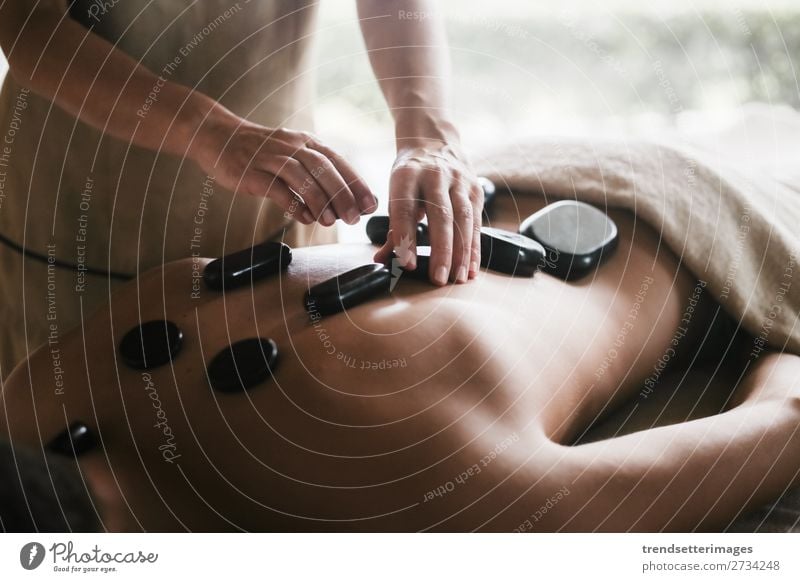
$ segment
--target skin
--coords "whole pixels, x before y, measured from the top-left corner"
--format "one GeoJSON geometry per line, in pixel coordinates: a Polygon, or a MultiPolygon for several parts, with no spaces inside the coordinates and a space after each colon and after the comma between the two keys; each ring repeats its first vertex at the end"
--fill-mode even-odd
{"type": "MultiPolygon", "coordinates": [[[[358,4],[359,17],[370,60],[395,121],[397,154],[390,180],[389,207],[391,234],[386,244],[375,256],[375,261],[384,262],[394,247],[415,248],[415,226],[422,216],[428,216],[432,253],[428,275],[433,283],[444,285],[449,278],[461,284],[477,275],[480,263],[480,231],[483,202],[483,193],[460,145],[460,138],[449,112],[449,62],[446,49],[447,43],[435,2],[422,0],[387,3],[368,0],[360,0],[358,4]],[[425,18],[408,18],[409,14],[423,15],[425,18]]],[[[410,269],[416,268],[416,257],[411,253],[405,265],[410,269]]]]}
{"type": "MultiPolygon", "coordinates": [[[[105,448],[82,455],[77,463],[95,495],[104,526],[110,530],[377,530],[596,531],[717,529],[741,512],[774,498],[796,482],[800,463],[800,357],[770,352],[748,368],[720,414],[574,446],[570,443],[596,421],[635,397],[672,341],[696,284],[650,228],[623,212],[610,213],[621,231],[618,252],[590,278],[569,284],[540,273],[530,280],[485,272],[473,285],[441,288],[402,275],[393,293],[311,324],[301,299],[308,286],[369,261],[373,249],[358,244],[295,249],[292,263],[282,275],[225,295],[202,289],[199,299],[190,299],[193,266],[190,260],[167,264],[119,290],[111,302],[58,342],[66,385],[62,395],[55,394],[51,347],[45,346],[15,370],[4,386],[0,436],[35,447],[50,440],[70,422],[81,418],[102,439],[105,448]],[[255,336],[272,337],[281,351],[274,377],[242,394],[224,394],[208,389],[204,364],[233,341],[255,336]],[[172,363],[143,373],[125,366],[114,351],[122,336],[140,321],[166,317],[185,332],[184,347],[172,363]],[[165,441],[157,410],[163,411],[179,457],[167,462],[159,448],[165,441]],[[611,362],[607,356],[650,277],[633,323],[611,362]],[[405,359],[407,365],[380,367],[380,362],[405,359]],[[146,389],[149,381],[156,387],[158,408],[146,389]]],[[[693,313],[690,329],[677,348],[673,366],[684,370],[709,322],[708,304],[693,313]]],[[[500,200],[501,226],[512,227],[543,200],[500,200]]]]}
{"type": "MultiPolygon", "coordinates": [[[[248,122],[199,91],[160,78],[119,49],[51,6],[41,6],[34,0],[8,0],[0,4],[0,45],[9,62],[10,73],[17,81],[92,126],[112,136],[141,147],[190,159],[223,187],[238,194],[269,197],[301,223],[332,226],[337,218],[351,224],[377,209],[377,199],[350,163],[316,136],[289,128],[271,128],[248,122]],[[158,82],[159,97],[143,120],[135,113],[158,82]]],[[[480,258],[471,233],[480,226],[482,192],[459,146],[459,137],[447,108],[446,89],[448,81],[447,48],[441,23],[434,17],[434,2],[419,0],[393,1],[390,12],[382,2],[358,1],[361,26],[375,74],[394,117],[398,151],[390,183],[390,213],[394,230],[400,234],[413,233],[412,222],[418,213],[428,214],[432,228],[434,264],[430,279],[442,285],[450,278],[462,283],[476,274],[480,258]],[[432,17],[421,21],[404,21],[398,14],[423,11],[432,17]]]]}

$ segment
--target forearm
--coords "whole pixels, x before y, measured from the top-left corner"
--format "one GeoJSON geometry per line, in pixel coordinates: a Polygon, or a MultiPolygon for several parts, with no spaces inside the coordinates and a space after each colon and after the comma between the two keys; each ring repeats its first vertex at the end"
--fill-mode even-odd
{"type": "Polygon", "coordinates": [[[115,137],[149,149],[161,149],[171,154],[184,155],[193,134],[210,110],[223,110],[212,99],[154,74],[105,40],[58,12],[20,7],[18,3],[8,3],[0,12],[0,20],[5,19],[0,40],[9,61],[10,72],[16,80],[86,123],[115,137]]]}
{"type": "MultiPolygon", "coordinates": [[[[480,263],[480,234],[483,200],[483,193],[460,145],[460,138],[450,115],[448,92],[450,71],[448,51],[443,26],[436,16],[436,3],[425,0],[358,0],[358,7],[362,30],[372,66],[395,121],[397,156],[390,179],[389,208],[391,235],[375,256],[376,261],[387,261],[395,248],[404,243],[410,250],[416,247],[416,222],[423,213],[428,218],[430,250],[428,278],[439,286],[451,280],[461,284],[477,276],[480,263]]],[[[412,270],[417,267],[415,252],[408,252],[400,259],[404,267],[412,270]]]]}
{"type": "Polygon", "coordinates": [[[560,478],[578,494],[570,499],[570,515],[562,514],[564,529],[637,530],[682,530],[724,527],[739,514],[775,498],[788,488],[800,482],[800,401],[798,397],[797,360],[794,356],[778,356],[776,360],[762,362],[741,385],[735,396],[737,406],[719,415],[649,430],[577,447],[566,453],[560,478]]]}
{"type": "Polygon", "coordinates": [[[564,529],[594,530],[683,530],[724,527],[739,514],[775,498],[798,481],[800,466],[800,408],[789,403],[764,402],[751,407],[740,408],[718,416],[645,431],[580,448],[576,455],[571,488],[585,494],[574,499],[576,513],[565,523],[564,529]]]}
{"type": "Polygon", "coordinates": [[[427,0],[401,0],[390,2],[358,0],[358,9],[361,27],[373,70],[395,121],[398,146],[418,138],[442,140],[446,142],[458,138],[449,109],[450,66],[444,28],[435,14],[436,4],[427,0]]]}

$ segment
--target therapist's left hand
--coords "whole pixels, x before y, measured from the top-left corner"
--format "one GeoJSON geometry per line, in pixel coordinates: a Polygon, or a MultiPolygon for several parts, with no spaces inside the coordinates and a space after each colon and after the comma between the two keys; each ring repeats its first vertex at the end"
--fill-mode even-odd
{"type": "Polygon", "coordinates": [[[386,262],[394,249],[403,267],[409,270],[416,269],[416,225],[423,216],[427,216],[431,250],[429,277],[436,285],[445,285],[449,280],[463,283],[477,275],[480,263],[480,233],[483,203],[483,191],[458,143],[432,139],[423,139],[405,143],[400,147],[391,173],[389,199],[390,234],[386,244],[374,255],[377,262],[386,262]]]}

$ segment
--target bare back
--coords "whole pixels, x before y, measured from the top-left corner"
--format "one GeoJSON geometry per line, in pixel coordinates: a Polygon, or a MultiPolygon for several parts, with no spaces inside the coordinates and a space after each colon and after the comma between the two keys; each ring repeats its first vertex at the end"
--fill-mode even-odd
{"type": "Polygon", "coordinates": [[[601,414],[624,400],[653,367],[674,334],[695,283],[646,226],[623,213],[611,213],[621,232],[617,254],[586,280],[570,284],[541,273],[529,280],[485,272],[472,283],[438,288],[403,275],[392,293],[342,313],[311,321],[301,298],[308,287],[371,260],[374,249],[366,245],[336,245],[297,249],[290,267],[280,276],[224,295],[203,288],[197,297],[197,274],[207,261],[183,260],[150,272],[119,291],[107,306],[58,342],[66,386],[61,394],[54,389],[51,349],[46,345],[15,371],[5,386],[6,409],[12,411],[11,434],[29,443],[45,442],[74,419],[81,419],[101,436],[105,449],[81,456],[80,464],[98,495],[109,529],[291,529],[309,530],[463,528],[472,528],[530,482],[530,468],[544,439],[567,442],[601,414]],[[273,378],[242,394],[223,394],[210,389],[205,365],[232,342],[256,336],[274,339],[281,354],[273,378]],[[115,350],[122,336],[141,321],[168,319],[184,330],[183,348],[171,364],[144,372],[125,367],[115,350]]]}

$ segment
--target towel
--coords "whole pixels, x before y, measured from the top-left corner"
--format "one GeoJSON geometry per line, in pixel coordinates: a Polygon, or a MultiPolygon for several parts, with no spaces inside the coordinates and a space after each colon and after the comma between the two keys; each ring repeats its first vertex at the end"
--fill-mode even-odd
{"type": "Polygon", "coordinates": [[[477,161],[478,171],[513,193],[536,192],[550,198],[583,200],[602,208],[625,208],[654,228],[687,268],[702,281],[721,307],[754,337],[754,356],[769,347],[800,354],[800,288],[798,259],[800,251],[800,179],[783,179],[775,172],[760,172],[757,165],[748,165],[685,142],[612,140],[536,139],[503,147],[477,161]]]}
{"type": "MultiPolygon", "coordinates": [[[[479,172],[514,194],[536,193],[552,198],[583,200],[602,208],[625,208],[650,225],[696,277],[703,280],[716,300],[753,338],[756,353],[768,347],[800,354],[800,288],[798,258],[800,247],[800,115],[787,107],[748,106],[737,126],[688,141],[676,134],[656,140],[611,140],[535,139],[507,146],[482,157],[476,164],[479,172]]],[[[793,488],[769,504],[736,518],[725,530],[732,532],[800,532],[800,488],[793,488]]]]}

